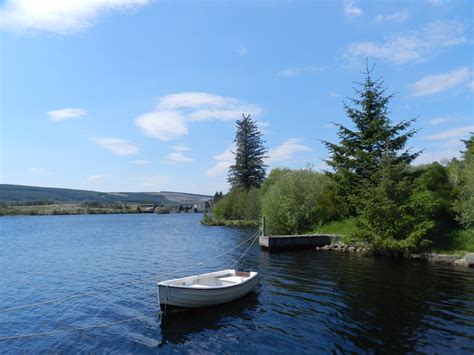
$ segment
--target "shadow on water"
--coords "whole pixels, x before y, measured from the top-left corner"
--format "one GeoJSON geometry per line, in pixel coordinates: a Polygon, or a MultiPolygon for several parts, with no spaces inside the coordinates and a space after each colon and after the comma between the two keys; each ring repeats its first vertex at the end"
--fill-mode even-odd
{"type": "Polygon", "coordinates": [[[193,334],[199,333],[208,330],[219,330],[224,324],[231,323],[237,318],[248,320],[252,318],[253,311],[257,308],[258,300],[258,296],[256,292],[250,292],[249,294],[235,301],[212,307],[166,314],[166,316],[162,312],[161,327],[162,340],[160,346],[170,343],[173,344],[183,344],[187,342],[193,334]]]}
{"type": "MultiPolygon", "coordinates": [[[[316,332],[321,335],[321,346],[326,350],[340,351],[411,352],[441,350],[459,352],[472,352],[474,348],[474,286],[471,273],[454,269],[445,269],[435,266],[385,258],[371,258],[332,252],[318,253],[310,251],[287,254],[261,254],[260,265],[265,270],[267,282],[266,291],[281,299],[280,306],[275,312],[288,316],[292,323],[317,320],[314,326],[316,332]],[[456,344],[453,339],[464,337],[466,341],[456,344]],[[304,301],[306,307],[300,307],[296,300],[304,301]]],[[[288,322],[285,328],[291,328],[288,322]]]]}

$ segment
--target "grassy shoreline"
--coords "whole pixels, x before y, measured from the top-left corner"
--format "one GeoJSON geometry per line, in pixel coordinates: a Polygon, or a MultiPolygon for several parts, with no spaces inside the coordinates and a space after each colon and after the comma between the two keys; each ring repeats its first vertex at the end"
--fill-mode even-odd
{"type": "Polygon", "coordinates": [[[216,219],[211,216],[206,214],[207,215],[204,215],[200,222],[204,225],[209,226],[219,226],[240,227],[257,228],[260,226],[261,222],[258,220],[234,220],[216,219]]]}
{"type": "Polygon", "coordinates": [[[57,215],[71,215],[94,214],[131,214],[138,213],[137,209],[137,205],[119,205],[99,207],[90,207],[79,204],[50,204],[48,205],[27,205],[29,206],[22,205],[18,206],[14,205],[6,205],[0,206],[0,216],[34,216],[57,215]]]}
{"type": "MultiPolygon", "coordinates": [[[[457,255],[461,256],[466,254],[474,252],[474,228],[466,229],[457,228],[439,232],[441,235],[433,241],[433,243],[427,248],[426,252],[435,252],[440,254],[457,255]]],[[[357,229],[355,219],[344,219],[346,220],[334,221],[315,228],[307,233],[313,233],[336,234],[341,236],[343,242],[350,244],[352,240],[351,236],[357,229]]]]}

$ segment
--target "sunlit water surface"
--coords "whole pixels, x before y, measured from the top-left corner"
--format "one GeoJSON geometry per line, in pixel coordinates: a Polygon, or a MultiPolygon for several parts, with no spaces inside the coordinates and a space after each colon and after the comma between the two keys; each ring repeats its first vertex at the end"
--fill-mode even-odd
{"type": "MultiPolygon", "coordinates": [[[[161,278],[152,276],[176,270],[223,253],[251,236],[255,230],[204,226],[199,223],[200,215],[125,215],[4,217],[0,219],[0,309],[54,299],[150,277],[146,282],[56,304],[8,312],[0,312],[0,337],[48,332],[125,320],[136,317],[144,318],[126,323],[76,332],[5,341],[0,341],[0,352],[105,352],[136,353],[181,351],[188,352],[383,352],[474,353],[474,272],[470,270],[437,267],[429,265],[310,250],[271,254],[254,245],[239,265],[239,269],[259,271],[261,277],[260,286],[255,292],[236,302],[163,320],[159,312],[155,282],[161,278]]],[[[195,274],[229,267],[247,246],[243,246],[213,262],[176,275],[195,274]]]]}

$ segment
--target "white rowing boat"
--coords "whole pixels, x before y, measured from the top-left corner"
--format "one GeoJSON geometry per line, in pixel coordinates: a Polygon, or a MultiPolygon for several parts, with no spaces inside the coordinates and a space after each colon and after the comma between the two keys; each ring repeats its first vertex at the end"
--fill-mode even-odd
{"type": "Polygon", "coordinates": [[[224,303],[238,299],[253,290],[258,283],[258,272],[246,272],[229,269],[215,272],[164,281],[157,284],[160,306],[162,310],[170,310],[178,308],[200,308],[224,303]]]}

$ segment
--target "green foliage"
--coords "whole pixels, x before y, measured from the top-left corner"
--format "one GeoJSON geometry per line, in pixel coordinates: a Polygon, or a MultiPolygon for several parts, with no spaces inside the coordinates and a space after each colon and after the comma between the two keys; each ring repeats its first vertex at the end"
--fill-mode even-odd
{"type": "Polygon", "coordinates": [[[450,178],[448,168],[436,162],[428,165],[416,167],[414,170],[415,182],[414,181],[416,192],[419,194],[424,193],[429,200],[432,207],[432,218],[439,223],[447,224],[451,224],[454,218],[452,208],[455,192],[454,186],[450,178]]]}
{"type": "Polygon", "coordinates": [[[240,189],[234,189],[212,206],[212,210],[213,218],[220,220],[253,220],[261,218],[261,204],[260,193],[258,189],[252,188],[248,190],[240,189]]]}
{"type": "Polygon", "coordinates": [[[262,208],[267,221],[267,230],[269,234],[297,234],[308,230],[316,224],[323,224],[328,218],[324,202],[324,191],[329,182],[325,175],[313,172],[311,170],[305,169],[306,170],[290,171],[280,170],[271,175],[272,179],[263,197],[262,208]]]}
{"type": "Polygon", "coordinates": [[[252,188],[259,188],[262,184],[265,178],[266,172],[266,166],[264,162],[266,150],[262,137],[262,133],[258,129],[257,123],[248,116],[243,115],[242,119],[236,121],[237,129],[234,142],[236,143],[235,163],[229,169],[228,180],[233,189],[243,189],[248,190],[252,188]]]}
{"type": "Polygon", "coordinates": [[[380,168],[375,177],[379,181],[375,187],[368,184],[358,203],[360,203],[358,221],[359,230],[355,235],[360,239],[367,241],[378,251],[388,251],[392,253],[399,253],[428,245],[430,241],[426,238],[428,233],[435,225],[434,217],[439,208],[439,201],[433,197],[433,193],[422,183],[417,183],[410,172],[408,164],[404,162],[394,162],[393,157],[385,157],[380,168]]]}
{"type": "Polygon", "coordinates": [[[454,209],[456,213],[456,218],[465,228],[474,227],[474,136],[471,135],[470,139],[465,141],[466,149],[463,153],[463,157],[459,164],[458,176],[459,178],[459,189],[458,198],[454,205],[454,209]]]}
{"type": "Polygon", "coordinates": [[[339,140],[338,144],[323,141],[330,153],[330,157],[326,162],[334,171],[327,173],[333,178],[334,184],[332,188],[334,197],[337,201],[341,215],[347,216],[356,215],[361,193],[369,186],[377,184],[374,173],[379,170],[383,156],[389,155],[393,156],[394,163],[404,162],[408,164],[416,158],[419,153],[412,153],[405,148],[408,139],[415,134],[416,130],[408,130],[415,120],[402,121],[394,125],[389,118],[388,104],[392,98],[392,94],[387,96],[381,80],[374,81],[371,77],[371,70],[367,68],[365,81],[359,85],[360,89],[355,89],[358,98],[351,99],[353,106],[344,104],[345,112],[356,128],[351,129],[337,123],[339,140]]]}
{"type": "Polygon", "coordinates": [[[357,223],[355,218],[349,218],[345,219],[339,220],[329,222],[319,226],[317,226],[309,233],[333,234],[340,235],[344,237],[350,237],[357,233],[357,223]]]}

